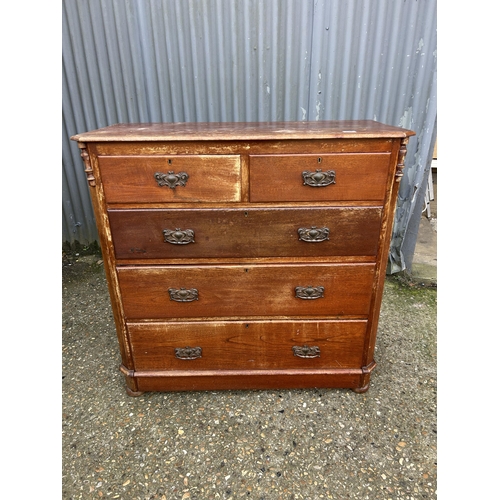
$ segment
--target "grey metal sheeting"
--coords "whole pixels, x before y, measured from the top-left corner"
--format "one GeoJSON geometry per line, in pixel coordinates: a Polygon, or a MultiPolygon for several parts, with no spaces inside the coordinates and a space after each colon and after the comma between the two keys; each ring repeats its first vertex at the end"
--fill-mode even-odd
{"type": "Polygon", "coordinates": [[[381,122],[414,130],[418,134],[409,141],[405,172],[401,185],[390,254],[389,272],[396,272],[411,266],[436,131],[436,61],[437,57],[436,0],[330,0],[162,0],[152,1],[88,0],[63,0],[63,241],[87,244],[97,240],[98,236],[78,148],[69,136],[116,123],[147,122],[169,122],[375,119],[381,122]]]}

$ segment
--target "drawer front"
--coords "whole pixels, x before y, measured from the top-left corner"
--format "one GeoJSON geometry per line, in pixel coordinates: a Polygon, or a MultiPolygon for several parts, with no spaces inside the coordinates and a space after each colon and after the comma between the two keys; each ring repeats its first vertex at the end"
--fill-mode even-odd
{"type": "Polygon", "coordinates": [[[107,203],[151,203],[174,202],[235,202],[241,200],[241,180],[240,159],[238,155],[174,155],[170,156],[99,156],[100,173],[107,203]]]}
{"type": "Polygon", "coordinates": [[[372,201],[382,202],[385,200],[390,162],[390,153],[357,154],[343,153],[341,154],[318,154],[260,155],[250,156],[250,201],[255,202],[278,201],[372,201]]]}
{"type": "Polygon", "coordinates": [[[312,265],[194,266],[167,266],[117,267],[125,317],[131,319],[276,316],[360,316],[365,317],[369,314],[375,264],[316,264],[312,265]]]}
{"type": "Polygon", "coordinates": [[[361,367],[366,327],[366,321],[315,321],[231,322],[131,323],[127,324],[136,370],[207,370],[240,369],[249,370],[256,369],[345,368],[357,368],[361,367]]]}
{"type": "Polygon", "coordinates": [[[243,257],[287,257],[336,256],[375,256],[378,249],[382,207],[367,207],[361,208],[345,207],[323,208],[275,208],[195,209],[108,210],[111,231],[114,239],[116,259],[243,257]]]}

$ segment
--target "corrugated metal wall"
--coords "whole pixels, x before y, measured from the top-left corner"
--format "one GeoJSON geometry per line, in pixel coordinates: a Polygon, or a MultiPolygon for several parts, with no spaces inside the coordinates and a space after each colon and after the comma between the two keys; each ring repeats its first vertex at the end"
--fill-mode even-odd
{"type": "Polygon", "coordinates": [[[98,239],[78,146],[68,139],[71,135],[120,122],[247,121],[350,119],[371,119],[416,130],[417,136],[410,139],[391,248],[390,273],[410,267],[414,249],[436,130],[436,0],[63,0],[63,242],[88,244],[98,239]]]}

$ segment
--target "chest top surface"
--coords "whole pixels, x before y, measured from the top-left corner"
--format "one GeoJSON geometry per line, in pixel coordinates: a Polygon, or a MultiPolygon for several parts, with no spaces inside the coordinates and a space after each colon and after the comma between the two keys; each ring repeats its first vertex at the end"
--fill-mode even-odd
{"type": "Polygon", "coordinates": [[[388,125],[372,120],[348,120],[344,121],[238,122],[219,123],[215,122],[203,123],[147,123],[117,124],[81,134],[74,135],[71,139],[79,142],[149,141],[239,140],[329,139],[366,138],[402,138],[415,135],[414,131],[388,125]]]}

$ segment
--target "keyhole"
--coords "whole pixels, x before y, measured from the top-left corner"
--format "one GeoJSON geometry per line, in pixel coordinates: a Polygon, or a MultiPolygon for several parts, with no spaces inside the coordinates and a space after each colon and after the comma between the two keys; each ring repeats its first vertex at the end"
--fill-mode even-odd
{"type": "Polygon", "coordinates": [[[168,164],[172,164],[172,160],[170,159],[168,159],[168,164]]]}
{"type": "Polygon", "coordinates": [[[248,217],[248,213],[246,210],[244,213],[245,218],[246,217],[248,217]]]}
{"type": "Polygon", "coordinates": [[[321,157],[318,157],[317,161],[319,162],[317,163],[321,163],[322,159],[321,157]]]}

